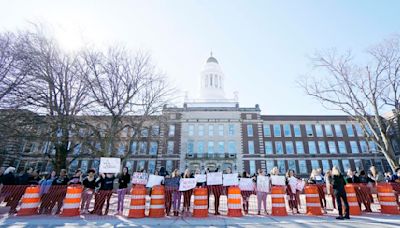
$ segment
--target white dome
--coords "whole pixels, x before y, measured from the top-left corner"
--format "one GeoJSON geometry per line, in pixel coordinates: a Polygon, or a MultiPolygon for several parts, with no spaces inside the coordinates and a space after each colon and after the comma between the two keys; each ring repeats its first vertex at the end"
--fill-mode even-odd
{"type": "Polygon", "coordinates": [[[211,56],[207,59],[206,64],[205,64],[201,73],[201,82],[200,95],[202,99],[212,100],[215,99],[225,99],[224,86],[224,75],[220,66],[216,58],[212,56],[211,56]]]}

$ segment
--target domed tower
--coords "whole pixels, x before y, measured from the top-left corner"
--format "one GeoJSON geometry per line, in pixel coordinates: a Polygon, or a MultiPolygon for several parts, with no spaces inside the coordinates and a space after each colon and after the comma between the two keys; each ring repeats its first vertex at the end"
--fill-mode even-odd
{"type": "Polygon", "coordinates": [[[216,100],[225,99],[224,84],[224,75],[220,66],[216,58],[212,56],[212,52],[210,56],[207,60],[201,73],[201,79],[200,98],[207,100],[216,100]]]}

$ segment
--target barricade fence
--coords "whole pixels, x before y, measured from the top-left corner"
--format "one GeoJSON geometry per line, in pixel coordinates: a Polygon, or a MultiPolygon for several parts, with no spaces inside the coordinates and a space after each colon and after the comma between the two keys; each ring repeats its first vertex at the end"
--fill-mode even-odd
{"type": "MultiPolygon", "coordinates": [[[[126,190],[126,195],[123,201],[123,216],[136,217],[135,213],[145,213],[138,217],[150,216],[151,209],[155,209],[152,213],[157,217],[179,215],[190,216],[194,209],[198,210],[195,217],[205,217],[205,210],[212,214],[228,215],[229,207],[237,209],[239,204],[244,214],[256,215],[260,212],[274,215],[273,210],[273,202],[277,195],[256,191],[255,187],[253,191],[240,191],[241,198],[240,203],[232,199],[237,199],[236,195],[229,201],[228,188],[220,185],[197,187],[208,191],[197,191],[191,190],[184,192],[179,192],[177,188],[165,187],[155,193],[152,189],[141,186],[141,191],[132,191],[134,186],[126,190]],[[264,196],[266,201],[266,211],[264,210],[263,199],[264,196]],[[142,203],[135,202],[142,199],[142,203]],[[208,205],[204,205],[206,200],[208,205]],[[129,211],[133,209],[138,211],[129,211]]],[[[32,186],[6,185],[1,187],[0,196],[0,208],[7,209],[9,214],[24,215],[34,215],[38,214],[51,215],[76,216],[88,209],[87,214],[104,215],[113,215],[117,213],[117,203],[118,196],[116,191],[107,191],[103,190],[93,191],[83,190],[81,186],[52,186],[45,191],[41,190],[40,194],[32,193],[32,186]],[[67,210],[68,209],[75,209],[75,211],[67,210]]],[[[347,197],[356,197],[352,205],[359,207],[361,211],[370,212],[381,212],[381,207],[391,206],[387,211],[399,210],[400,206],[399,198],[400,192],[400,183],[389,183],[381,185],[385,192],[378,192],[376,185],[354,184],[348,185],[354,188],[354,193],[348,193],[347,197]]],[[[281,186],[284,190],[284,207],[288,212],[317,215],[310,212],[307,207],[320,207],[323,213],[330,210],[335,210],[336,204],[333,189],[329,189],[324,185],[305,185],[309,186],[316,186],[316,192],[291,192],[287,186],[281,186]]]]}

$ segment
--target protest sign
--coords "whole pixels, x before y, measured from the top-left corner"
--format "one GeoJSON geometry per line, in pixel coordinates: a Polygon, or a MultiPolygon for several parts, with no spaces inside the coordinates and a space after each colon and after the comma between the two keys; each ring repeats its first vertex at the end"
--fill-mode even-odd
{"type": "Polygon", "coordinates": [[[272,175],[271,178],[272,185],[282,186],[286,185],[286,180],[285,176],[282,176],[272,175]]]}
{"type": "Polygon", "coordinates": [[[156,185],[161,185],[161,184],[164,179],[164,177],[162,176],[155,175],[151,174],[149,177],[146,187],[150,188],[156,185]]]}
{"type": "Polygon", "coordinates": [[[207,178],[205,177],[208,177],[204,174],[195,174],[195,177],[198,183],[205,183],[207,178]]]}
{"type": "Polygon", "coordinates": [[[100,159],[99,172],[102,173],[119,173],[121,168],[121,162],[120,158],[105,157],[101,157],[100,159]]]}
{"type": "Polygon", "coordinates": [[[235,174],[223,174],[223,186],[237,186],[239,184],[238,177],[238,173],[233,173],[235,174]]]}
{"type": "Polygon", "coordinates": [[[270,192],[270,181],[268,176],[264,176],[261,175],[257,176],[257,191],[260,192],[270,192]]]}
{"type": "Polygon", "coordinates": [[[303,191],[303,190],[305,186],[305,181],[301,180],[297,180],[296,187],[297,190],[302,191],[303,191]]]}
{"type": "Polygon", "coordinates": [[[180,184],[180,177],[175,177],[173,178],[165,178],[164,183],[165,183],[165,187],[170,188],[178,189],[180,184]]]}
{"type": "Polygon", "coordinates": [[[132,184],[146,185],[147,183],[148,178],[148,174],[146,173],[138,172],[134,172],[132,176],[132,184]]]}
{"type": "Polygon", "coordinates": [[[196,178],[181,178],[180,180],[179,187],[179,191],[185,191],[190,190],[194,188],[195,188],[197,183],[196,178]]]}
{"type": "Polygon", "coordinates": [[[249,178],[240,178],[239,185],[240,190],[243,191],[252,191],[254,190],[254,186],[253,179],[249,178]]]}
{"type": "Polygon", "coordinates": [[[222,185],[223,183],[222,176],[222,172],[215,172],[211,173],[208,173],[207,176],[207,185],[222,185]]]}

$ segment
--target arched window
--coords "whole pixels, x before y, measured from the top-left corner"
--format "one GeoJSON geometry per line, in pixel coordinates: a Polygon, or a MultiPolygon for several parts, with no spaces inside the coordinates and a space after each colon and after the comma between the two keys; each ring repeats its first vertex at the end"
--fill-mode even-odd
{"type": "Polygon", "coordinates": [[[213,78],[211,74],[210,76],[210,87],[214,86],[213,85],[213,78]]]}
{"type": "Polygon", "coordinates": [[[204,87],[208,87],[208,75],[205,75],[205,78],[204,87]]]}
{"type": "Polygon", "coordinates": [[[214,75],[215,87],[216,88],[218,88],[218,80],[217,75],[214,75]]]}

